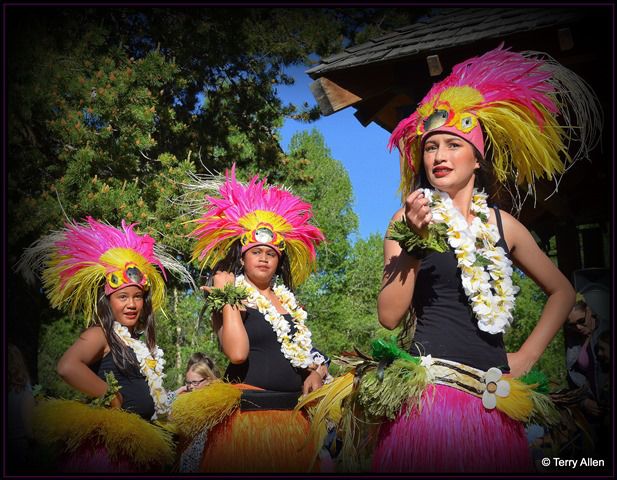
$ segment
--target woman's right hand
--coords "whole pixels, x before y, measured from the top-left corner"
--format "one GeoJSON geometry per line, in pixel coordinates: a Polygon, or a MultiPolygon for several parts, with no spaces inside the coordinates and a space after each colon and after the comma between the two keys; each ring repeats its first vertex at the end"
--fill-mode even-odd
{"type": "Polygon", "coordinates": [[[234,284],[235,280],[235,277],[233,273],[224,271],[217,271],[213,277],[213,287],[207,286],[201,286],[200,289],[204,291],[211,292],[212,288],[223,288],[227,284],[234,284]]]}
{"type": "Polygon", "coordinates": [[[431,212],[428,199],[424,195],[422,189],[417,189],[408,196],[405,201],[405,221],[410,228],[416,233],[422,237],[426,237],[428,233],[428,229],[427,228],[432,218],[431,212]]]}

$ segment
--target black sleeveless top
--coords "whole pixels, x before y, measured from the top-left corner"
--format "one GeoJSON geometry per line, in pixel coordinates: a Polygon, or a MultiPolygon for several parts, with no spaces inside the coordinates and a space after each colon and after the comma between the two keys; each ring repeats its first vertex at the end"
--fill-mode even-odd
{"type": "MultiPolygon", "coordinates": [[[[417,275],[412,303],[418,319],[411,353],[415,355],[428,355],[461,363],[484,370],[497,366],[507,371],[508,365],[502,334],[491,334],[478,329],[477,321],[462,285],[457,259],[453,249],[443,253],[430,253],[423,259],[417,275]]],[[[509,258],[509,250],[505,241],[499,211],[495,208],[498,229],[500,236],[497,246],[502,247],[509,258]]]]}
{"type": "MultiPolygon", "coordinates": [[[[135,413],[149,421],[155,412],[154,402],[150,394],[150,390],[145,377],[137,367],[130,369],[128,375],[122,373],[114,362],[110,351],[100,361],[92,365],[91,368],[99,377],[105,380],[105,373],[111,371],[122,388],[120,390],[123,400],[122,409],[135,413]]],[[[137,364],[137,359],[133,351],[129,348],[129,353],[137,364]]]]}
{"type": "MultiPolygon", "coordinates": [[[[249,352],[247,360],[241,364],[229,364],[225,373],[226,379],[233,383],[243,383],[269,390],[281,392],[301,392],[307,373],[304,369],[295,369],[281,351],[276,334],[261,312],[252,308],[247,308],[244,324],[249,340],[249,352]]],[[[290,334],[296,333],[290,314],[285,314],[284,317],[290,325],[291,329],[290,334]]]]}

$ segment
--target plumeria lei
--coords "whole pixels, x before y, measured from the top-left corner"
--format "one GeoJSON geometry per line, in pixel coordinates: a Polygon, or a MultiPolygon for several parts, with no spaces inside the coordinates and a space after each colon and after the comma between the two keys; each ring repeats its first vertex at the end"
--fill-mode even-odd
{"type": "Polygon", "coordinates": [[[153,355],[144,342],[138,339],[132,337],[127,327],[118,322],[114,322],[114,332],[123,340],[125,344],[133,350],[138,360],[141,373],[146,377],[150,392],[155,404],[155,412],[151,420],[167,415],[170,411],[170,406],[167,394],[162,384],[164,376],[163,369],[165,362],[163,357],[164,353],[157,345],[155,351],[153,355]]]}
{"type": "Polygon", "coordinates": [[[429,201],[434,222],[447,224],[448,244],[454,249],[461,272],[462,284],[477,319],[479,328],[492,334],[503,333],[511,323],[516,292],[520,289],[513,285],[511,278],[512,274],[512,264],[502,247],[496,245],[499,239],[499,233],[495,226],[488,223],[489,212],[486,193],[474,189],[472,198],[471,211],[476,215],[470,225],[454,205],[448,194],[437,190],[423,189],[423,193],[429,201]]]}
{"type": "Polygon", "coordinates": [[[262,313],[267,321],[272,327],[277,336],[277,340],[281,345],[281,351],[294,367],[304,368],[321,365],[325,360],[321,354],[312,351],[311,333],[304,323],[308,313],[298,305],[292,292],[283,285],[277,285],[272,289],[285,309],[291,314],[295,329],[293,336],[290,335],[291,328],[289,323],[270,301],[245,279],[244,275],[239,275],[234,282],[237,287],[244,287],[248,292],[248,297],[245,303],[248,307],[256,309],[262,313]]]}

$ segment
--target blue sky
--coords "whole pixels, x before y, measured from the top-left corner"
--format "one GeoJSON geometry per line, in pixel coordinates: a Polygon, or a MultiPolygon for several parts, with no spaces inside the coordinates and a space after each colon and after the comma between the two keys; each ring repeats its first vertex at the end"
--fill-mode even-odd
{"type": "MultiPolygon", "coordinates": [[[[280,132],[282,148],[287,152],[290,140],[294,133],[315,128],[321,132],[333,158],[341,162],[348,172],[353,188],[355,201],[353,207],[359,219],[359,237],[366,238],[372,233],[384,234],[390,218],[400,206],[400,198],[397,192],[399,180],[399,166],[398,153],[396,149],[389,153],[387,147],[389,132],[373,123],[364,128],[354,116],[355,110],[352,106],[312,123],[305,123],[290,119],[286,120],[280,132]]],[[[278,95],[285,102],[317,104],[309,88],[312,79],[304,72],[310,67],[304,66],[295,66],[285,71],[296,79],[293,86],[277,86],[278,95]]]]}

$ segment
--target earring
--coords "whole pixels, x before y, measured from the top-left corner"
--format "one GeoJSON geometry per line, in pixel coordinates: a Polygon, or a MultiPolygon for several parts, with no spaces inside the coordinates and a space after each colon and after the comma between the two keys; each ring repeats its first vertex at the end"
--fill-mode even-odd
{"type": "Polygon", "coordinates": [[[272,278],[270,284],[271,287],[274,287],[276,284],[278,280],[278,274],[275,274],[272,278]]]}

